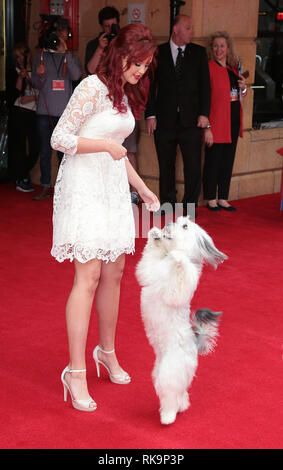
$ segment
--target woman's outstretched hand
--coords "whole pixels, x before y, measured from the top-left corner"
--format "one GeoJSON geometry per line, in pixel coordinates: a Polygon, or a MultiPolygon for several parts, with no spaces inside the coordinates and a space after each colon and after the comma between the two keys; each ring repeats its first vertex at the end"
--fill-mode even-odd
{"type": "Polygon", "coordinates": [[[156,195],[146,186],[141,190],[140,189],[139,194],[141,198],[144,202],[146,206],[147,210],[155,212],[159,210],[160,206],[160,203],[156,195]]]}

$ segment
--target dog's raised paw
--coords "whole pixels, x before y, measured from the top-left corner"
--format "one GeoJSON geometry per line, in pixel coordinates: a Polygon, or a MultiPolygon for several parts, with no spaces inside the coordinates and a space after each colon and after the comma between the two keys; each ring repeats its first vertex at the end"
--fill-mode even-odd
{"type": "Polygon", "coordinates": [[[161,409],[160,413],[160,417],[161,423],[165,425],[172,424],[176,419],[176,411],[162,411],[161,409]]]}
{"type": "Polygon", "coordinates": [[[154,240],[160,240],[161,236],[161,230],[156,227],[153,227],[148,233],[148,238],[154,240]]]}

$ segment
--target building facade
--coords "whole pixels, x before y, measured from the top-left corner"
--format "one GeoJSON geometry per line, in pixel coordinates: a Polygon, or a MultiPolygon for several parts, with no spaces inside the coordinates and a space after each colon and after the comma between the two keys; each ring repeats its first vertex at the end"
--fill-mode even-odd
{"type": "MultiPolygon", "coordinates": [[[[254,89],[256,68],[258,28],[259,16],[261,6],[259,0],[188,0],[180,8],[180,13],[187,14],[192,17],[195,31],[194,42],[204,45],[208,35],[217,30],[226,30],[233,38],[236,51],[241,59],[243,70],[249,70],[249,77],[247,81],[249,88],[247,96],[243,103],[243,114],[244,134],[243,138],[239,139],[230,190],[230,199],[234,200],[264,194],[279,192],[281,184],[282,158],[276,151],[283,146],[283,127],[255,128],[253,119],[254,107],[254,89]]],[[[100,31],[100,27],[98,23],[98,11],[105,6],[114,6],[119,10],[121,17],[120,25],[124,27],[128,22],[128,8],[131,2],[124,0],[111,1],[95,0],[85,0],[79,2],[79,37],[77,53],[83,66],[85,50],[87,42],[97,36],[100,31]]],[[[138,154],[139,170],[140,174],[152,190],[158,194],[158,165],[153,138],[147,135],[144,121],[142,118],[138,154]]],[[[152,31],[159,44],[168,40],[170,31],[170,0],[145,0],[138,2],[145,4],[145,23],[152,31]]],[[[177,198],[179,202],[182,198],[184,185],[181,154],[177,154],[176,175],[178,193],[177,198]]],[[[32,2],[31,23],[35,23],[39,20],[40,8],[40,2],[32,2]]],[[[30,32],[30,46],[35,47],[37,40],[37,32],[31,27],[30,32]]],[[[34,168],[32,175],[34,184],[39,182],[39,165],[34,168]]],[[[54,155],[52,178],[54,184],[57,171],[57,163],[54,155]]]]}

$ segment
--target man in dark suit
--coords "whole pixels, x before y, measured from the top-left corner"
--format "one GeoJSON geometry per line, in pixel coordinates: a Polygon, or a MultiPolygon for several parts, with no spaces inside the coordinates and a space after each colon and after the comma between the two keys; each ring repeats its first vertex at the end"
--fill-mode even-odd
{"type": "Polygon", "coordinates": [[[157,58],[157,68],[151,84],[145,116],[147,120],[147,128],[149,135],[154,134],[155,144],[158,158],[160,174],[159,186],[161,204],[169,202],[173,205],[176,201],[175,169],[177,145],[180,145],[184,166],[184,176],[185,188],[183,200],[184,209],[188,208],[186,203],[193,203],[197,205],[200,192],[201,180],[201,151],[202,129],[209,127],[208,119],[210,108],[210,81],[207,57],[205,48],[191,42],[193,31],[192,19],[185,15],[178,15],[175,19],[172,30],[172,34],[169,42],[162,44],[158,47],[159,51],[157,58]]]}

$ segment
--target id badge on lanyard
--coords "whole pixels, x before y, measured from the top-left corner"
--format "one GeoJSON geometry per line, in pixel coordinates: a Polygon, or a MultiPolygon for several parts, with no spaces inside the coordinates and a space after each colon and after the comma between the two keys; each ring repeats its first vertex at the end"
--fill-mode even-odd
{"type": "Polygon", "coordinates": [[[52,91],[65,91],[65,81],[60,79],[56,79],[58,80],[52,80],[52,91]]]}
{"type": "Polygon", "coordinates": [[[64,57],[61,61],[58,67],[58,69],[53,55],[51,56],[56,70],[57,75],[57,79],[52,80],[52,91],[65,91],[65,83],[64,79],[59,79],[60,67],[61,69],[64,59],[64,57]]]}
{"type": "Polygon", "coordinates": [[[231,91],[231,101],[237,101],[239,100],[238,91],[236,88],[233,88],[231,91]]]}

